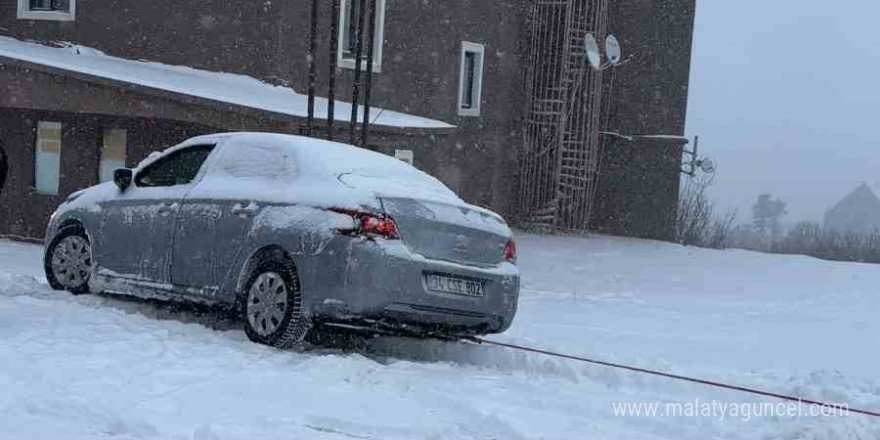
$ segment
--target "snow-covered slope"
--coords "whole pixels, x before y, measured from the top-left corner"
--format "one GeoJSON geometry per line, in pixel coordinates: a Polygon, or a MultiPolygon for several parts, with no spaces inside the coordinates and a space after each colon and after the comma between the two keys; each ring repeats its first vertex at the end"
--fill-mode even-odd
{"type": "MultiPolygon", "coordinates": [[[[47,289],[40,270],[40,247],[0,241],[0,429],[0,438],[90,439],[95,438],[230,439],[261,438],[346,439],[880,439],[880,423],[863,416],[835,417],[707,417],[615,416],[613,403],[693,402],[752,403],[777,401],[490,347],[384,338],[355,353],[335,350],[279,351],[250,344],[234,322],[154,304],[96,296],[75,297],[47,289]]],[[[615,361],[880,410],[880,328],[877,266],[826,262],[803,257],[772,256],[740,251],[710,251],[648,241],[600,237],[589,238],[523,236],[518,241],[525,286],[518,318],[510,332],[492,339],[517,342],[615,361]]]]}

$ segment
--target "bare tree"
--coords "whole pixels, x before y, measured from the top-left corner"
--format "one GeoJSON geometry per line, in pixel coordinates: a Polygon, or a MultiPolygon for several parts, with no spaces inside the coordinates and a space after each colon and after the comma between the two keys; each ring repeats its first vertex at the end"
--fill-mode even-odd
{"type": "Polygon", "coordinates": [[[703,247],[718,248],[723,248],[736,216],[735,212],[729,212],[722,216],[716,217],[714,204],[708,196],[707,191],[713,182],[714,176],[703,176],[699,177],[690,177],[685,180],[681,190],[677,223],[677,239],[679,243],[703,247]]]}

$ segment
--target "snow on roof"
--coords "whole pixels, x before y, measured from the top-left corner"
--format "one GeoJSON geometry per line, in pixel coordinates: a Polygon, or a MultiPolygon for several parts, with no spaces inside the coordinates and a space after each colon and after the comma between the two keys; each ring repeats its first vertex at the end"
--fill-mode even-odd
{"type": "Polygon", "coordinates": [[[676,141],[683,144],[687,144],[691,141],[687,137],[679,135],[654,134],[652,135],[627,135],[611,131],[600,131],[600,134],[620,138],[630,142],[642,139],[653,140],[669,140],[676,141]]]}
{"type": "MultiPolygon", "coordinates": [[[[241,106],[299,117],[307,117],[307,96],[297,93],[289,87],[274,86],[244,75],[206,71],[183,66],[169,65],[153,62],[131,60],[109,56],[98,50],[84,46],[70,45],[63,47],[53,47],[21,41],[10,37],[0,37],[0,56],[78,73],[241,106]]],[[[374,108],[371,117],[373,125],[393,127],[438,129],[455,127],[445,122],[408,114],[374,108]]],[[[337,101],[335,108],[335,119],[341,121],[350,121],[351,104],[337,101]]],[[[328,102],[327,98],[316,98],[315,117],[322,120],[327,114],[328,102]]],[[[359,113],[363,118],[363,106],[359,113]]]]}
{"type": "Polygon", "coordinates": [[[826,217],[829,215],[841,214],[848,217],[866,217],[880,221],[880,199],[877,195],[866,183],[863,183],[849,193],[826,212],[826,217]]]}

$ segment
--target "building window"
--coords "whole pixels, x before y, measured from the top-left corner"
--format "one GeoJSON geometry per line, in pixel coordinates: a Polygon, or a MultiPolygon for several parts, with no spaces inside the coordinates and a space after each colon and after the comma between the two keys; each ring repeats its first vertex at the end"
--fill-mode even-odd
{"type": "Polygon", "coordinates": [[[463,42],[462,46],[460,72],[459,109],[458,113],[462,116],[480,116],[484,58],[484,46],[479,44],[463,42]]]}
{"type": "Polygon", "coordinates": [[[112,181],[114,177],[114,171],[119,168],[124,168],[126,164],[126,156],[127,134],[126,130],[122,129],[105,129],[103,133],[103,146],[102,144],[99,172],[99,182],[105,182],[112,181]]]}
{"type": "Polygon", "coordinates": [[[396,158],[414,167],[414,154],[412,150],[405,150],[395,149],[395,158],[396,158]]]}
{"type": "Polygon", "coordinates": [[[76,0],[18,0],[17,16],[19,19],[42,20],[71,21],[75,20],[76,0]]]}
{"type": "MultiPolygon", "coordinates": [[[[361,0],[341,0],[339,27],[338,66],[354,70],[357,45],[357,34],[358,16],[361,0]]],[[[386,0],[376,0],[376,29],[374,43],[373,71],[379,73],[381,69],[383,54],[385,8],[386,0]]],[[[366,70],[367,46],[364,45],[361,58],[362,68],[366,70]]],[[[369,28],[367,21],[368,15],[364,17],[364,28],[363,32],[364,38],[368,38],[369,28]]],[[[363,3],[369,4],[369,0],[363,3]]]]}
{"type": "Polygon", "coordinates": [[[39,121],[37,127],[37,132],[35,166],[35,188],[37,192],[46,194],[57,195],[59,191],[61,159],[62,133],[62,124],[57,122],[51,122],[39,121]]]}

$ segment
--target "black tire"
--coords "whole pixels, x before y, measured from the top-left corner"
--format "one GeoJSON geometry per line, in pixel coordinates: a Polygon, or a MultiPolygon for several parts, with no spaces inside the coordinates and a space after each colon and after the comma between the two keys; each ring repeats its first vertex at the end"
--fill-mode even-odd
{"type": "Polygon", "coordinates": [[[85,231],[80,225],[72,225],[63,228],[59,233],[55,235],[47,248],[44,258],[44,265],[45,275],[50,287],[56,290],[66,290],[75,295],[85,294],[89,292],[89,288],[88,283],[91,276],[91,269],[93,261],[91,254],[91,244],[85,231]],[[87,260],[89,267],[84,276],[71,281],[71,279],[59,279],[53,267],[53,260],[60,244],[70,237],[76,237],[82,240],[88,246],[87,255],[87,260]]]}
{"type": "MultiPolygon", "coordinates": [[[[239,294],[239,315],[242,319],[245,332],[250,340],[257,343],[278,348],[285,348],[290,347],[303,341],[311,328],[310,320],[303,307],[303,300],[301,288],[295,265],[290,260],[268,257],[264,257],[263,261],[258,262],[251,272],[243,289],[239,294]],[[283,317],[279,320],[264,319],[265,314],[256,314],[254,311],[259,303],[254,301],[256,295],[250,293],[258,282],[265,286],[271,279],[278,279],[273,276],[278,275],[283,282],[286,289],[286,298],[283,310],[283,317]],[[276,327],[267,329],[265,324],[270,321],[276,327]],[[249,311],[251,304],[253,308],[249,311]]],[[[255,289],[260,290],[258,284],[255,289]]]]}

